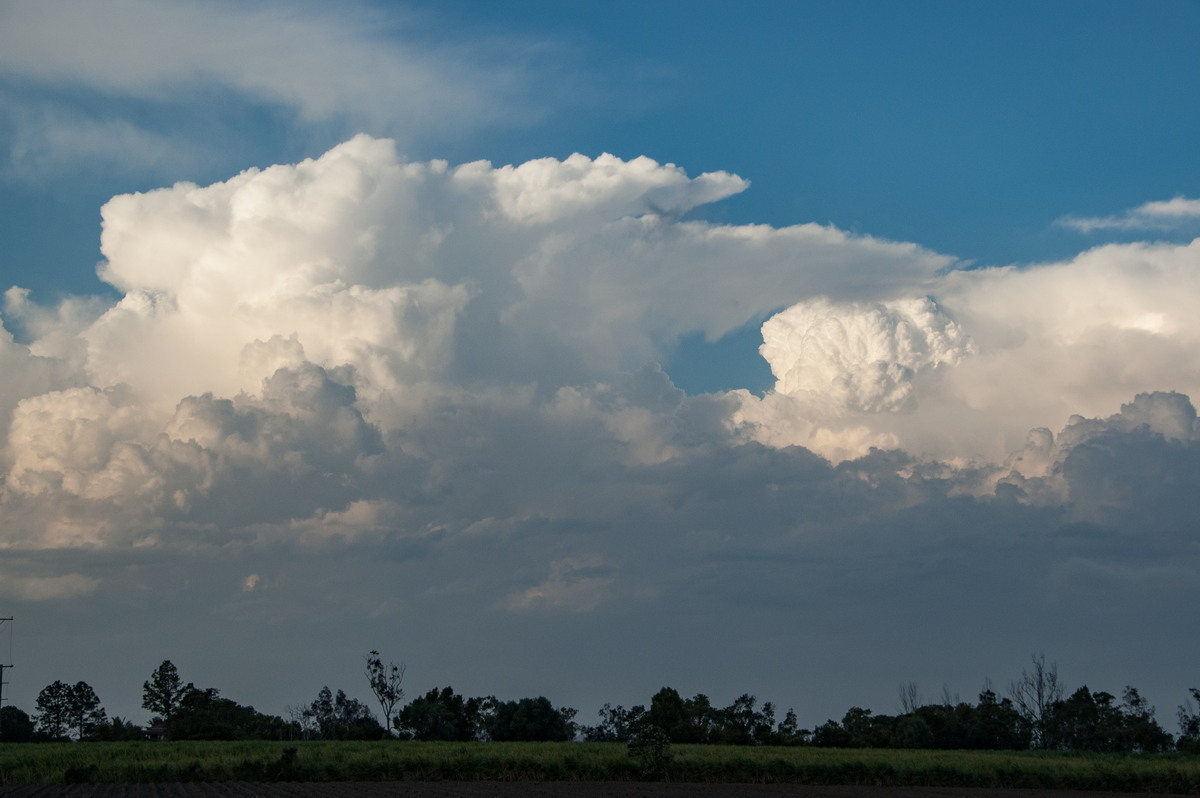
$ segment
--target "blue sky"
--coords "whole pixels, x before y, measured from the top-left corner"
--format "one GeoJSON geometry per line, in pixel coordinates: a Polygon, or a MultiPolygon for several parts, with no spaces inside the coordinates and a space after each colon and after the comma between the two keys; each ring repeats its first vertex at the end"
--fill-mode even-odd
{"type": "MultiPolygon", "coordinates": [[[[529,85],[515,90],[522,101],[479,123],[420,131],[403,148],[407,157],[516,163],[538,157],[609,152],[628,158],[644,155],[697,172],[726,169],[750,179],[754,188],[702,213],[717,221],[782,225],[811,221],[921,245],[985,266],[1063,258],[1096,241],[1053,224],[1061,215],[1104,215],[1156,198],[1195,195],[1200,79],[1191,62],[1189,32],[1199,13],[1195,2],[1160,2],[1147,9],[1127,3],[757,3],[734,12],[724,3],[519,3],[500,6],[468,2],[441,4],[381,4],[371,8],[392,31],[438,46],[487,42],[483,58],[516,65],[529,85]]],[[[209,183],[245,168],[315,156],[355,131],[360,120],[336,118],[296,123],[294,109],[200,82],[147,99],[114,88],[100,92],[67,80],[35,81],[13,71],[4,83],[11,141],[14,105],[52,103],[59,112],[127,122],[165,135],[217,144],[202,156],[113,163],[79,161],[26,168],[14,146],[3,195],[2,268],[11,281],[43,295],[105,291],[92,277],[98,255],[98,207],[111,195],[186,180],[209,183]]],[[[760,362],[721,366],[724,351],[757,347],[757,324],[711,349],[692,338],[669,365],[688,389],[768,388],[771,375],[760,362]]],[[[395,121],[383,118],[363,130],[394,135],[395,121]]]]}
{"type": "MultiPolygon", "coordinates": [[[[185,675],[271,710],[357,677],[357,649],[397,647],[414,677],[492,692],[555,689],[587,717],[603,701],[638,703],[666,682],[728,702],[747,689],[798,711],[809,725],[859,702],[887,712],[901,681],[974,694],[983,678],[1014,678],[1037,650],[1112,693],[1131,680],[1168,710],[1184,698],[1196,646],[1139,615],[1196,599],[1194,508],[1197,235],[1200,231],[1200,73],[1193,54],[1200,2],[766,2],[521,2],[228,4],[115,2],[0,4],[0,269],[5,295],[0,406],[6,431],[1,509],[13,557],[0,587],[21,620],[29,671],[98,681],[120,714],[138,716],[136,684],[168,655],[185,675]],[[232,636],[242,657],[267,638],[280,661],[299,655],[307,584],[321,584],[319,620],[353,656],[325,655],[286,682],[261,680],[208,654],[144,597],[177,585],[184,627],[232,636]],[[715,654],[704,669],[694,647],[730,628],[755,665],[715,654]],[[520,640],[556,673],[539,688],[506,640],[520,640]],[[84,599],[94,613],[127,613],[144,633],[85,623],[84,599]],[[620,640],[639,651],[616,678],[602,658],[620,640]],[[1102,646],[1114,629],[1137,637],[1146,658],[1102,646]],[[90,678],[79,654],[117,637],[122,653],[100,653],[90,678]],[[963,649],[962,636],[982,620],[996,636],[963,649]],[[484,650],[498,661],[495,674],[470,665],[484,650]],[[130,650],[146,672],[121,682],[130,650]]],[[[41,685],[13,683],[19,706],[41,685]]]]}

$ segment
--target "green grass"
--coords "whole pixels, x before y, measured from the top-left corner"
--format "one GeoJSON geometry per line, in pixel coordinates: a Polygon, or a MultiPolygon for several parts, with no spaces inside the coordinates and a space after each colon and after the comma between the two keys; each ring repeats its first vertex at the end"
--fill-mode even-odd
{"type": "MultiPolygon", "coordinates": [[[[441,780],[621,781],[643,778],[623,744],[573,743],[261,742],[0,744],[0,786],[58,784],[71,782],[128,783],[242,780],[260,781],[441,780]]],[[[675,745],[669,776],[674,781],[1065,789],[1200,794],[1200,757],[1183,755],[1130,756],[1019,752],[920,751],[675,745]]]]}

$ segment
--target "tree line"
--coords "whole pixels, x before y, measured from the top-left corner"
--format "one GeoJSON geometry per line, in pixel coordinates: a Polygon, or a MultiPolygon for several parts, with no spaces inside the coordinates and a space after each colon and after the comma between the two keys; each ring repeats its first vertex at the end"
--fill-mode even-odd
{"type": "Polygon", "coordinates": [[[646,705],[601,707],[596,725],[580,724],[572,707],[556,707],[544,696],[503,701],[494,696],[464,697],[448,687],[433,689],[404,704],[404,666],[384,662],[376,650],[366,655],[364,676],[384,719],[381,724],[371,706],[325,685],[313,701],[287,707],[286,718],[264,713],[221,696],[217,689],[185,684],[171,661],[164,661],[143,685],[143,708],[154,714],[145,728],[121,717],[108,718],[97,694],[87,683],[52,682],[39,693],[33,717],[12,705],[0,708],[0,741],[225,740],[270,739],[501,741],[584,741],[637,743],[650,738],[669,743],[893,748],[1091,751],[1113,753],[1200,752],[1200,690],[1190,689],[1190,698],[1178,707],[1179,736],[1170,735],[1156,720],[1154,710],[1134,687],[1126,687],[1120,696],[1082,686],[1067,695],[1055,666],[1039,655],[1003,697],[987,685],[973,704],[944,693],[940,701],[925,702],[913,682],[901,687],[899,715],[878,715],[863,707],[851,707],[839,721],[831,719],[811,730],[801,728],[791,708],[778,720],[775,706],[744,693],[726,707],[715,706],[703,693],[685,699],[674,688],[662,687],[646,705]]]}

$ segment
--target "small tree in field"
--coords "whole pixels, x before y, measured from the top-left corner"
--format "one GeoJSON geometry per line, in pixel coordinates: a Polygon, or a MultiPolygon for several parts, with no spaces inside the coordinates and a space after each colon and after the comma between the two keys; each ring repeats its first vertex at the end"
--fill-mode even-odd
{"type": "Polygon", "coordinates": [[[370,687],[380,704],[385,720],[385,727],[389,735],[392,731],[393,709],[404,699],[404,692],[401,686],[405,671],[405,665],[390,663],[385,667],[378,651],[372,650],[366,657],[366,674],[370,687]]]}

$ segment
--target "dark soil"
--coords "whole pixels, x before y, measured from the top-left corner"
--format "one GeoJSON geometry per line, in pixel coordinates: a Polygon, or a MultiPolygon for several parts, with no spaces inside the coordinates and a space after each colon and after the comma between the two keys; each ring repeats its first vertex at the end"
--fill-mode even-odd
{"type": "Polygon", "coordinates": [[[901,787],[830,786],[677,783],[603,782],[399,782],[259,783],[249,782],[113,785],[23,786],[0,788],[2,798],[247,798],[254,795],[269,798],[464,798],[678,798],[1134,798],[1167,798],[1161,794],[1139,793],[1108,793],[1044,790],[901,787]]]}

